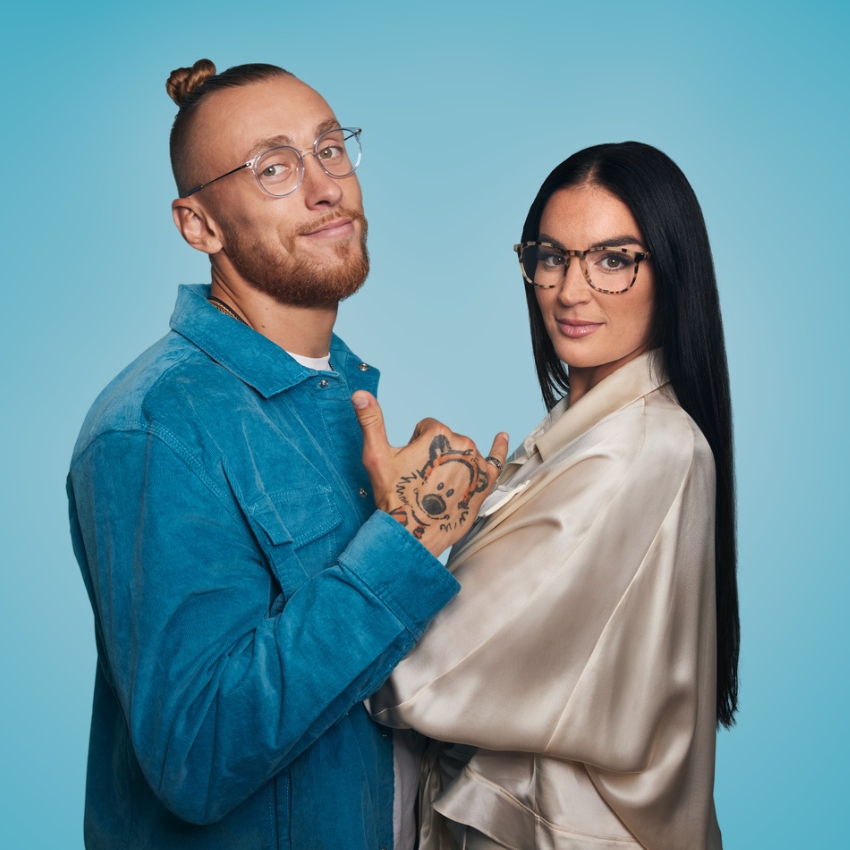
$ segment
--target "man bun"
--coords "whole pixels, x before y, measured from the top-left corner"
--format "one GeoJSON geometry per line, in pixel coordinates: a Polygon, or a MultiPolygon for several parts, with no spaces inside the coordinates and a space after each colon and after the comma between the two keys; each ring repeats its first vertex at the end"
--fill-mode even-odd
{"type": "Polygon", "coordinates": [[[190,96],[209,78],[216,74],[216,67],[213,62],[208,59],[200,59],[189,68],[185,67],[179,68],[172,71],[166,83],[166,91],[178,107],[182,107],[190,96]]]}
{"type": "Polygon", "coordinates": [[[170,138],[170,150],[172,167],[180,196],[184,197],[191,188],[201,182],[197,165],[199,154],[191,149],[192,127],[196,119],[199,105],[212,94],[227,89],[235,88],[284,76],[293,76],[280,66],[258,63],[238,65],[217,73],[215,65],[209,59],[200,59],[190,68],[179,68],[171,72],[166,85],[166,91],[179,108],[173,123],[170,138]]]}

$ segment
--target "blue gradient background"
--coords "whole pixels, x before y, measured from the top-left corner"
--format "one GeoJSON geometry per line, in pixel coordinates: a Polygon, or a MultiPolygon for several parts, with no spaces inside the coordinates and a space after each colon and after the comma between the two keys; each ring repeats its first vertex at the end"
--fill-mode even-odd
{"type": "Polygon", "coordinates": [[[95,655],[91,612],[70,547],[63,486],[68,460],[84,413],[107,380],[166,330],[178,283],[207,281],[206,259],[183,244],[171,222],[167,135],[175,110],[162,87],[170,70],[207,55],[222,68],[249,60],[281,63],[324,93],[343,122],[364,127],[362,177],[374,270],[364,291],[342,307],[338,330],[358,353],[383,369],[382,395],[393,441],[403,443],[419,417],[434,414],[485,444],[499,428],[510,430],[513,446],[542,416],[528,343],[523,293],[511,248],[538,184],[555,164],[579,147],[603,141],[642,139],[667,151],[691,178],[709,224],[722,294],[736,414],[743,639],[741,711],[737,729],[719,736],[716,800],[727,848],[821,848],[846,846],[847,734],[847,413],[848,51],[848,3],[467,3],[438,1],[419,7],[388,3],[83,3],[75,8],[37,3],[3,13],[2,258],[4,263],[0,509],[4,563],[0,575],[0,753],[0,846],[11,848],[81,848],[84,777],[95,655]]]}

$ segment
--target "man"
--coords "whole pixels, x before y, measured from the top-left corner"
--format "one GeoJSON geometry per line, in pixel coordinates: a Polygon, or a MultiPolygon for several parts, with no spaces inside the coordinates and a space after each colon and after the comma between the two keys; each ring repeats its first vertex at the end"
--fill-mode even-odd
{"type": "Polygon", "coordinates": [[[87,783],[85,834],[88,848],[395,848],[413,846],[411,788],[390,734],[370,721],[361,701],[379,686],[459,587],[435,556],[466,531],[506,454],[506,436],[500,435],[485,460],[468,440],[429,419],[420,424],[410,444],[399,451],[388,446],[374,392],[378,374],[331,334],[339,301],[359,288],[367,274],[366,229],[358,181],[359,131],[342,129],[327,103],[307,85],[275,66],[246,65],[216,75],[211,62],[173,72],[168,91],[181,106],[172,133],[172,161],[180,197],[172,204],[175,223],[189,245],[210,255],[212,286],[181,287],[169,334],[119,375],[96,400],[75,447],[68,484],[74,547],[94,610],[98,653],[87,783]]]}

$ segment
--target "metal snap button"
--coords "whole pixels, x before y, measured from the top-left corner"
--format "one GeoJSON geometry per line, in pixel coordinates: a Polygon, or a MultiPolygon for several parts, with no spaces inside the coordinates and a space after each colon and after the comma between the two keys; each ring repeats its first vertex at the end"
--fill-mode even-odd
{"type": "Polygon", "coordinates": [[[359,496],[364,499],[368,494],[367,490],[361,487],[358,492],[359,492],[359,496]]]}
{"type": "Polygon", "coordinates": [[[321,379],[318,385],[321,388],[325,388],[329,386],[329,382],[325,379],[321,379]]]}
{"type": "Polygon", "coordinates": [[[364,362],[361,362],[357,367],[360,371],[364,371],[364,372],[370,369],[370,366],[364,362]]]}

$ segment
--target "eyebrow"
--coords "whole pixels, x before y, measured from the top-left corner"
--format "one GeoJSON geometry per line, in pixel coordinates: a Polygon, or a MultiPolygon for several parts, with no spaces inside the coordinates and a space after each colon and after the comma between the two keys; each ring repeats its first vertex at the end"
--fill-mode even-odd
{"type": "MultiPolygon", "coordinates": [[[[279,134],[261,140],[254,144],[248,153],[245,162],[250,160],[263,151],[282,146],[294,146],[292,138],[285,134],[279,134]]],[[[315,138],[317,139],[326,132],[341,127],[336,118],[332,118],[324,121],[317,126],[315,133],[315,138]]]]}
{"type": "MultiPolygon", "coordinates": [[[[580,250],[589,251],[604,247],[624,247],[630,245],[637,245],[644,249],[642,241],[631,235],[622,235],[599,241],[585,249],[580,250]]],[[[563,250],[570,250],[559,240],[547,234],[541,233],[538,236],[538,241],[543,241],[550,242],[563,250]]]]}

